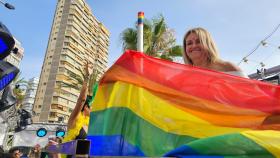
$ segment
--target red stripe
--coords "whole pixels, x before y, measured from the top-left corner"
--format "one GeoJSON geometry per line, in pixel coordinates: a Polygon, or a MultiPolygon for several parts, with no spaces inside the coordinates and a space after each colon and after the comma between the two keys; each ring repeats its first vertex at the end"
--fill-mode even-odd
{"type": "Polygon", "coordinates": [[[138,17],[141,16],[145,17],[144,16],[144,12],[138,12],[138,17]]]}
{"type": "MultiPolygon", "coordinates": [[[[135,73],[155,82],[188,94],[210,100],[228,105],[234,105],[240,107],[260,110],[260,111],[272,113],[280,113],[280,87],[262,82],[230,75],[219,72],[207,70],[186,65],[166,61],[151,57],[135,51],[126,51],[117,61],[115,64],[121,66],[129,71],[135,73]],[[140,66],[142,62],[142,69],[140,66]]],[[[104,79],[102,82],[106,82],[104,79]]]]}

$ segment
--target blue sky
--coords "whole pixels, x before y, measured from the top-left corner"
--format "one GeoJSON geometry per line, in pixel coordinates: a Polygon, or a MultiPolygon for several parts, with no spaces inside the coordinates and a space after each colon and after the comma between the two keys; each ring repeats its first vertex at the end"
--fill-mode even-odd
{"type": "MultiPolygon", "coordinates": [[[[165,17],[168,26],[176,31],[177,44],[181,44],[184,33],[189,29],[195,27],[204,27],[211,33],[219,49],[221,57],[236,64],[247,54],[252,51],[257,44],[273,31],[273,30],[280,22],[280,0],[236,0],[232,1],[216,0],[120,0],[86,0],[91,7],[94,16],[108,28],[110,32],[109,62],[110,66],[122,53],[121,44],[119,40],[121,32],[128,27],[132,27],[137,19],[137,14],[139,10],[145,12],[145,18],[151,18],[161,14],[165,17]]],[[[40,75],[41,69],[50,31],[57,0],[4,0],[16,6],[16,10],[9,10],[0,5],[0,19],[9,29],[16,38],[20,40],[25,49],[25,53],[20,67],[23,77],[26,79],[40,75]]],[[[280,49],[276,49],[280,44],[280,28],[266,41],[270,44],[265,47],[261,46],[249,59],[248,64],[243,63],[239,66],[247,73],[251,73],[256,72],[256,68],[260,67],[259,62],[263,61],[267,68],[280,64],[280,49]]]]}

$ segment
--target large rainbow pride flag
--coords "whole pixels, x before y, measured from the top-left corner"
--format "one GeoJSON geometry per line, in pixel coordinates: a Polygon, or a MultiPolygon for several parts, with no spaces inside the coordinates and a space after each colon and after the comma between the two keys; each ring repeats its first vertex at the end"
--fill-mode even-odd
{"type": "Polygon", "coordinates": [[[280,157],[280,87],[275,85],[194,67],[170,62],[150,57],[135,51],[126,51],[105,74],[100,82],[99,88],[93,104],[93,110],[91,114],[89,132],[89,138],[92,144],[91,155],[108,156],[163,156],[226,157],[261,157],[280,157]]]}

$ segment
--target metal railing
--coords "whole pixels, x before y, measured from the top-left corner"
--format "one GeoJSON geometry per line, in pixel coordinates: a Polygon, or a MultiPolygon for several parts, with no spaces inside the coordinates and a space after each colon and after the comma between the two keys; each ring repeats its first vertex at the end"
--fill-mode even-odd
{"type": "Polygon", "coordinates": [[[90,145],[90,141],[88,140],[73,140],[73,141],[62,143],[61,144],[48,146],[46,150],[50,153],[58,153],[67,155],[71,155],[72,157],[73,158],[87,158],[89,157],[90,145]]]}

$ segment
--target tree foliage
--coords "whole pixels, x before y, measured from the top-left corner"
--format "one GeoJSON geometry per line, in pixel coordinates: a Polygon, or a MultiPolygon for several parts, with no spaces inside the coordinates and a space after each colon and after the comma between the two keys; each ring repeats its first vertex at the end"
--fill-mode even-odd
{"type": "Polygon", "coordinates": [[[24,92],[28,89],[30,85],[29,85],[28,81],[27,81],[23,78],[20,77],[21,73],[19,73],[14,79],[11,84],[11,85],[13,88],[13,93],[17,100],[17,107],[20,107],[22,103],[25,96],[25,93],[24,92]]]}
{"type": "MultiPolygon", "coordinates": [[[[169,60],[172,60],[172,58],[178,56],[182,56],[181,54],[182,48],[180,45],[176,45],[176,40],[174,30],[170,29],[167,25],[163,16],[161,14],[159,17],[155,18],[151,19],[153,20],[144,19],[143,31],[144,53],[151,56],[169,60]]],[[[137,50],[137,25],[136,23],[135,28],[128,28],[124,30],[121,34],[121,41],[123,49],[124,50],[128,49],[133,50],[137,50]]]]}

